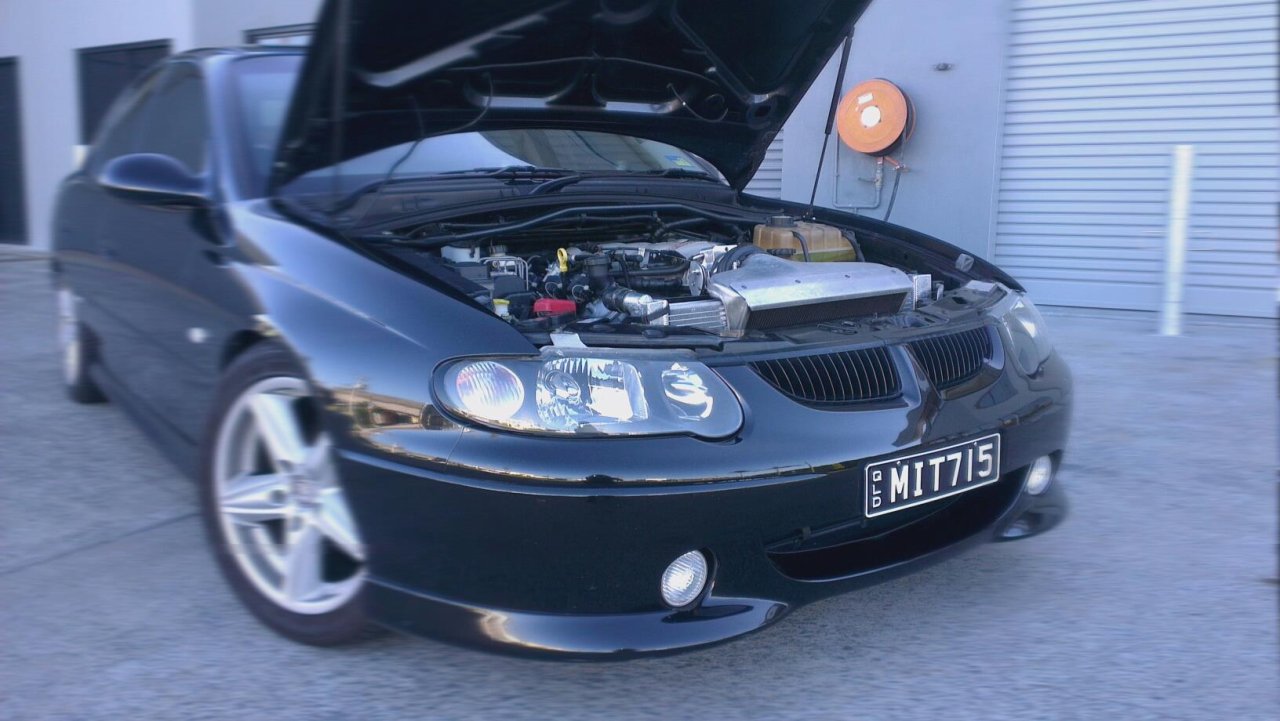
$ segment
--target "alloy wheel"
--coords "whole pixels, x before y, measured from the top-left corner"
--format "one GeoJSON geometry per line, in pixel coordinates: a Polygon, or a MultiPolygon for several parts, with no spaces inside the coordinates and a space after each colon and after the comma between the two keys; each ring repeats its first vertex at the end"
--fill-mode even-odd
{"type": "Polygon", "coordinates": [[[256,382],[235,400],[219,426],[214,457],[214,501],[225,539],[236,564],[258,591],[285,610],[301,614],[322,614],[342,606],[360,590],[364,577],[364,549],[338,477],[329,436],[319,429],[313,404],[304,381],[290,377],[273,377],[256,382]]]}
{"type": "Polygon", "coordinates": [[[79,322],[77,312],[77,299],[69,288],[59,288],[57,292],[58,324],[58,339],[61,351],[64,377],[64,382],[70,386],[77,383],[81,372],[81,344],[79,322]]]}

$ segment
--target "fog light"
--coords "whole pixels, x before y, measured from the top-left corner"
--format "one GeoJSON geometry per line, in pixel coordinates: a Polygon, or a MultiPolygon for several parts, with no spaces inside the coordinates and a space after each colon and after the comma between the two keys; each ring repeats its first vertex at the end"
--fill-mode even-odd
{"type": "Polygon", "coordinates": [[[671,563],[664,572],[661,579],[661,592],[664,602],[675,608],[682,608],[694,602],[704,590],[708,576],[708,564],[706,556],[699,551],[691,551],[680,556],[671,563]]]}
{"type": "Polygon", "coordinates": [[[1046,490],[1053,476],[1053,464],[1051,458],[1046,455],[1035,460],[1028,469],[1025,484],[1025,491],[1032,495],[1039,495],[1046,490]]]}

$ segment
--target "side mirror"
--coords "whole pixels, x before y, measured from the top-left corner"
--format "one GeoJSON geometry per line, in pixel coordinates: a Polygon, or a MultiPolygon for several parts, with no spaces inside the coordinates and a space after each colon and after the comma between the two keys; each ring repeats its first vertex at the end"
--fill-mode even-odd
{"type": "Polygon", "coordinates": [[[194,175],[182,164],[171,156],[149,153],[141,153],[121,156],[113,159],[104,166],[98,177],[99,184],[109,192],[118,197],[146,204],[185,206],[203,205],[209,202],[210,192],[207,180],[204,176],[194,175]]]}

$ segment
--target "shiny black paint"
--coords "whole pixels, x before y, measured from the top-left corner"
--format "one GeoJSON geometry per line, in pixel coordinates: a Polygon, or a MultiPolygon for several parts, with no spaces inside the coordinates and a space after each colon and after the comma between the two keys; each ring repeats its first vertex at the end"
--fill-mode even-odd
{"type": "MultiPolygon", "coordinates": [[[[562,659],[622,660],[637,656],[677,652],[731,640],[764,628],[806,603],[910,574],[986,542],[1048,530],[1061,521],[1066,512],[1066,498],[1061,488],[1052,486],[1041,498],[1022,497],[1010,506],[1000,508],[985,529],[900,563],[887,565],[874,572],[818,582],[798,583],[780,576],[774,568],[753,558],[759,551],[748,542],[719,549],[753,561],[732,570],[717,569],[715,590],[693,610],[679,612],[651,609],[628,613],[546,613],[490,608],[382,581],[372,583],[368,597],[369,609],[389,627],[503,653],[562,659]],[[720,580],[732,572],[749,580],[745,583],[764,592],[759,596],[735,596],[720,580]]],[[[617,558],[608,558],[606,568],[617,568],[617,558]]]]}
{"type": "MultiPolygon", "coordinates": [[[[177,60],[199,63],[210,91],[212,156],[209,203],[177,206],[123,200],[110,194],[86,171],[67,179],[57,208],[55,270],[84,300],[84,319],[101,346],[94,373],[112,398],[123,402],[188,470],[206,424],[218,377],[234,354],[263,338],[276,338],[293,350],[326,409],[324,420],[337,439],[345,484],[371,555],[369,603],[376,618],[389,625],[504,650],[610,656],[673,650],[720,641],[763,627],[805,602],[905,573],[981,541],[1039,533],[1059,522],[1065,507],[1058,485],[1042,498],[1022,495],[1020,471],[1041,454],[1060,454],[1066,445],[1071,401],[1070,374],[1056,354],[1031,378],[1000,360],[978,385],[938,393],[900,343],[885,338],[905,381],[902,398],[860,411],[823,411],[796,403],[772,388],[737,358],[707,358],[741,397],[747,421],[736,437],[714,443],[689,437],[591,440],[524,437],[460,425],[431,406],[431,370],[444,359],[467,355],[527,355],[537,351],[529,339],[489,313],[321,228],[289,215],[287,209],[240,184],[225,73],[241,54],[209,51],[177,60]],[[823,544],[833,559],[860,553],[860,468],[872,459],[999,430],[1003,435],[1004,495],[981,507],[964,536],[915,538],[921,552],[905,559],[869,556],[864,570],[817,580],[787,577],[770,558],[797,538],[823,544]],[[675,613],[661,606],[657,576],[675,555],[697,547],[715,556],[715,587],[697,610],[675,613]],[[191,342],[190,328],[205,330],[204,342],[191,342]]],[[[1014,281],[979,259],[967,273],[953,269],[959,248],[894,226],[822,209],[817,216],[876,237],[886,252],[959,279],[984,277],[1016,288],[1014,281]]],[[[566,188],[556,202],[633,202],[636,193],[758,217],[799,206],[743,196],[730,207],[710,203],[702,183],[649,185],[626,192],[614,185],[566,188]]],[[[981,319],[999,329],[1003,344],[1011,342],[996,318],[981,319]]]]}
{"type": "Polygon", "coordinates": [[[208,204],[212,198],[205,178],[188,172],[182,165],[169,156],[150,153],[139,153],[117,157],[106,163],[97,180],[99,186],[123,201],[147,205],[188,206],[201,207],[208,204]]]}
{"type": "Polygon", "coordinates": [[[736,189],[745,186],[764,157],[768,146],[870,0],[791,0],[786,3],[746,3],[717,0],[655,0],[617,5],[590,0],[474,0],[468,3],[406,3],[395,0],[328,0],[322,7],[312,45],[291,108],[272,182],[279,189],[303,173],[332,164],[335,155],[350,158],[426,135],[446,134],[464,126],[484,130],[517,127],[547,127],[606,131],[666,142],[697,154],[719,168],[736,189]],[[660,107],[661,112],[618,112],[609,102],[660,107]],[[512,95],[536,102],[500,103],[512,95]]]}

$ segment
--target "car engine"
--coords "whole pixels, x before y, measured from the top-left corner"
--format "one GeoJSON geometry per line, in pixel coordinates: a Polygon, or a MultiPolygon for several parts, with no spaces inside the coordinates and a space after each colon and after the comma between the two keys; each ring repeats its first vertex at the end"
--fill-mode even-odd
{"type": "Polygon", "coordinates": [[[557,244],[543,240],[528,241],[453,243],[440,248],[439,261],[463,280],[460,289],[524,331],[550,331],[569,326],[631,325],[691,328],[722,336],[742,336],[745,332],[895,313],[928,302],[943,290],[927,276],[864,260],[853,237],[834,227],[799,221],[789,216],[776,216],[754,227],[751,240],[673,232],[658,240],[650,238],[557,244]]]}

